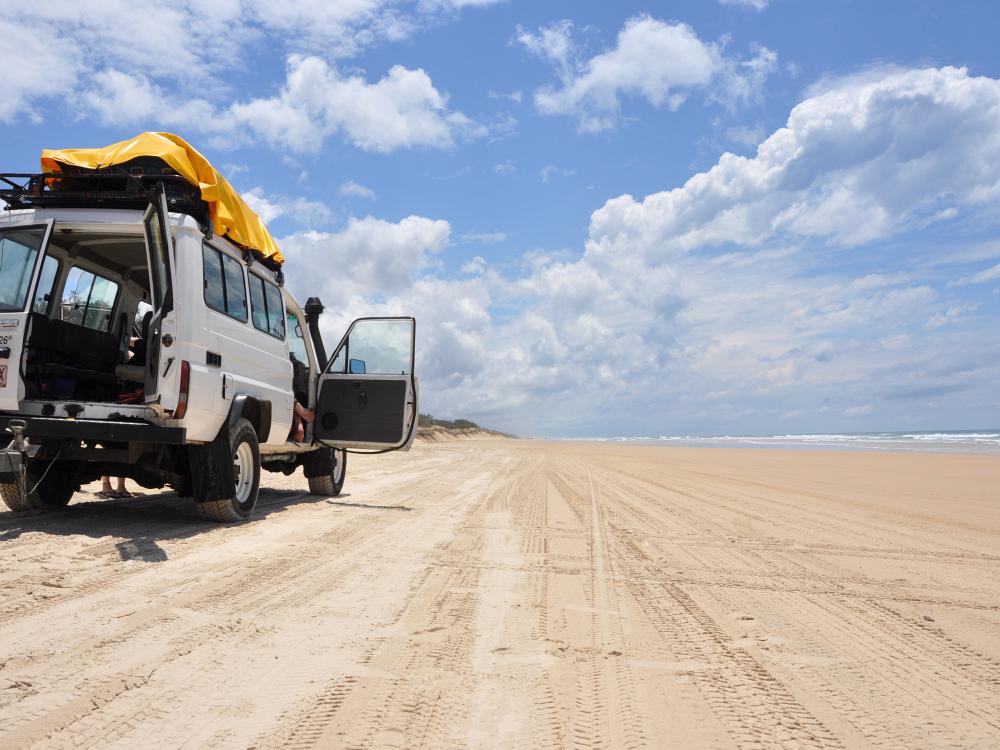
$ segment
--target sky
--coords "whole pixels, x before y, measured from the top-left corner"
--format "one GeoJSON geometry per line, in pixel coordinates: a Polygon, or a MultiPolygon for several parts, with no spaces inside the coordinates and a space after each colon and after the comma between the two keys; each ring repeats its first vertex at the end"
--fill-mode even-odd
{"type": "Polygon", "coordinates": [[[50,1],[8,7],[0,22],[9,62],[0,81],[0,162],[6,171],[36,171],[40,149],[102,146],[150,129],[178,133],[208,156],[267,222],[286,256],[286,282],[298,299],[321,296],[328,344],[361,315],[416,315],[422,410],[444,418],[462,417],[523,436],[586,437],[969,429],[1000,426],[1000,53],[995,49],[1000,7],[990,2],[906,0],[698,0],[652,3],[500,0],[182,0],[169,4],[141,0],[50,1]]]}

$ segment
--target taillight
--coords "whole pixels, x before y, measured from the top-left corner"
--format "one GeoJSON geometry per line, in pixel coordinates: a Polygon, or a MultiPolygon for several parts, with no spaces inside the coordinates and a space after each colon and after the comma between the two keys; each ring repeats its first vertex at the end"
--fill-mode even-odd
{"type": "Polygon", "coordinates": [[[173,419],[182,419],[185,415],[188,404],[188,400],[190,380],[190,366],[188,361],[182,361],[180,368],[180,381],[178,402],[173,414],[173,419]]]}

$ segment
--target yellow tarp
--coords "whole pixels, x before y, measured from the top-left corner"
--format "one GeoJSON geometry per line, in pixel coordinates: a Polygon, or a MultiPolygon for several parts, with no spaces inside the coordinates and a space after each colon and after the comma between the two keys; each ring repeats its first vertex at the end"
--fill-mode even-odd
{"type": "Polygon", "coordinates": [[[245,202],[222,175],[195,149],[178,136],[163,132],[145,132],[131,139],[100,148],[86,149],[42,150],[41,164],[43,172],[61,172],[64,165],[87,169],[100,169],[124,163],[138,157],[158,157],[179,174],[200,189],[202,199],[207,202],[215,233],[226,237],[238,244],[256,251],[265,258],[281,264],[284,257],[261,219],[245,202]]]}

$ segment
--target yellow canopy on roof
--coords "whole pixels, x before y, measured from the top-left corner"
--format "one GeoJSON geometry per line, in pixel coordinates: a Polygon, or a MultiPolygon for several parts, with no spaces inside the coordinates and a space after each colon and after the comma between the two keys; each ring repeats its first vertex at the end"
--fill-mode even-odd
{"type": "Polygon", "coordinates": [[[61,172],[63,165],[87,169],[101,169],[127,162],[138,157],[155,157],[161,159],[178,174],[200,189],[202,199],[208,204],[214,232],[250,249],[279,264],[283,263],[283,257],[275,241],[260,218],[246,203],[227,181],[199,152],[178,136],[163,132],[144,132],[133,138],[101,148],[85,149],[42,150],[41,164],[43,172],[61,172]]]}

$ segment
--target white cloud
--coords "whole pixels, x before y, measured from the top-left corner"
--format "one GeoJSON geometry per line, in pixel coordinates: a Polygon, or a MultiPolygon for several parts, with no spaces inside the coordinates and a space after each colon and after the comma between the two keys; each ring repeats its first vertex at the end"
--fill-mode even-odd
{"type": "Polygon", "coordinates": [[[514,163],[508,159],[503,162],[493,165],[493,172],[496,174],[506,176],[514,173],[516,169],[514,163]]]}
{"type": "Polygon", "coordinates": [[[459,10],[469,7],[483,8],[506,2],[508,0],[420,0],[419,5],[426,10],[446,9],[459,10]]]}
{"type": "Polygon", "coordinates": [[[725,154],[709,171],[697,174],[681,187],[650,195],[640,202],[627,195],[612,200],[593,215],[589,250],[598,255],[626,248],[663,259],[695,248],[733,243],[755,246],[776,235],[815,239],[839,245],[859,245],[905,228],[912,222],[938,212],[941,203],[975,204],[978,188],[995,180],[994,164],[1000,163],[1000,83],[991,79],[970,77],[964,69],[945,68],[899,72],[874,82],[852,83],[803,101],[792,110],[786,126],[765,139],[754,158],[725,154]],[[955,131],[967,134],[961,140],[941,136],[955,131]]]}
{"type": "Polygon", "coordinates": [[[751,126],[745,125],[728,127],[725,132],[725,135],[728,140],[742,145],[755,147],[764,139],[765,133],[763,127],[759,125],[751,126]]]}
{"type": "Polygon", "coordinates": [[[396,223],[370,217],[350,219],[344,229],[338,232],[303,232],[283,238],[279,243],[287,260],[286,269],[290,284],[301,297],[322,293],[328,304],[334,299],[347,301],[353,297],[385,295],[407,289],[427,266],[433,256],[447,245],[452,227],[445,221],[411,215],[396,223]],[[315,269],[329,269],[329,273],[317,274],[315,269]]]}
{"type": "Polygon", "coordinates": [[[51,105],[71,101],[73,116],[93,115],[102,123],[120,125],[180,126],[206,134],[218,134],[217,145],[246,142],[245,128],[271,142],[304,149],[335,132],[363,148],[380,151],[409,146],[448,147],[458,134],[486,133],[463,115],[446,109],[446,97],[435,89],[425,71],[396,66],[382,79],[371,84],[331,63],[384,40],[397,41],[467,5],[489,5],[491,0],[447,0],[437,3],[403,4],[395,0],[305,0],[293,3],[275,3],[268,0],[180,0],[169,5],[148,0],[104,0],[100,3],[53,0],[22,6],[0,22],[0,36],[17,42],[19,63],[8,67],[0,83],[0,121],[9,122],[24,116],[39,122],[51,105]],[[281,94],[227,105],[235,98],[226,74],[253,66],[265,52],[268,57],[287,54],[289,73],[281,94]],[[330,112],[329,105],[355,95],[359,100],[344,113],[330,112]],[[320,86],[316,92],[304,92],[295,86],[301,82],[320,86]],[[244,121],[250,115],[264,118],[260,125],[244,121]],[[292,129],[286,139],[276,129],[284,126],[292,129]],[[288,100],[288,92],[304,100],[288,100]]]}
{"type": "Polygon", "coordinates": [[[71,89],[75,84],[80,74],[79,68],[72,60],[78,46],[66,40],[67,48],[61,49],[53,43],[49,30],[42,24],[18,23],[8,19],[0,19],[0,38],[16,41],[18,57],[23,56],[16,65],[8,68],[0,79],[0,121],[10,122],[20,113],[25,112],[31,121],[41,121],[41,115],[32,105],[37,99],[56,96],[71,89]]]}
{"type": "Polygon", "coordinates": [[[972,284],[977,284],[1000,280],[1000,263],[991,267],[949,283],[949,286],[964,286],[972,284]]]}
{"type": "Polygon", "coordinates": [[[581,132],[600,132],[614,127],[618,120],[623,96],[641,97],[656,107],[678,109],[693,90],[709,91],[711,98],[728,103],[748,100],[756,96],[776,64],[776,54],[758,45],[751,60],[739,60],[727,57],[720,45],[703,42],[687,24],[664,22],[644,14],[628,20],[618,35],[615,47],[583,61],[573,39],[573,27],[571,21],[560,21],[533,33],[519,26],[515,39],[528,50],[554,64],[560,79],[559,87],[545,86],[535,91],[535,103],[539,112],[546,115],[567,115],[576,118],[581,132]]]}
{"type": "Polygon", "coordinates": [[[345,197],[356,197],[371,200],[376,200],[376,195],[373,190],[358,183],[352,180],[348,180],[340,185],[338,189],[338,195],[345,197]]]}
{"type": "Polygon", "coordinates": [[[268,142],[301,151],[318,147],[329,136],[340,133],[356,146],[365,150],[386,152],[405,147],[423,146],[447,148],[463,135],[481,135],[482,131],[465,115],[447,110],[447,97],[438,91],[425,71],[395,66],[377,82],[369,83],[359,76],[344,76],[317,57],[292,57],[289,61],[286,82],[278,96],[251,100],[232,105],[228,113],[239,125],[249,129],[268,142]]]}
{"type": "Polygon", "coordinates": [[[470,243],[489,244],[493,244],[505,241],[507,238],[507,233],[499,232],[471,232],[462,235],[461,239],[465,242],[470,243]]]}
{"type": "Polygon", "coordinates": [[[571,69],[571,59],[575,53],[575,45],[572,37],[573,25],[570,20],[566,19],[540,28],[537,34],[531,32],[519,25],[514,39],[531,52],[557,65],[562,73],[568,76],[571,69]]]}
{"type": "Polygon", "coordinates": [[[563,168],[553,164],[548,164],[541,169],[539,173],[543,182],[548,183],[555,176],[560,176],[567,177],[575,174],[575,170],[571,169],[563,168]]]}
{"type": "Polygon", "coordinates": [[[251,208],[267,223],[283,217],[305,226],[316,226],[325,224],[332,220],[332,212],[325,204],[300,197],[292,198],[287,198],[283,196],[267,196],[262,187],[255,187],[250,190],[242,193],[242,197],[251,208]]]}
{"type": "Polygon", "coordinates": [[[522,91],[516,90],[509,92],[501,92],[490,90],[488,93],[488,97],[492,99],[506,99],[518,104],[522,103],[523,97],[522,91]]]}
{"type": "Polygon", "coordinates": [[[968,319],[969,315],[980,307],[979,303],[967,305],[959,305],[949,306],[946,310],[936,313],[929,318],[925,324],[925,328],[930,329],[940,328],[944,326],[951,325],[968,319]]]}
{"type": "Polygon", "coordinates": [[[471,260],[462,265],[461,271],[463,274],[472,275],[480,275],[486,270],[486,260],[481,256],[476,256],[471,260]]]}
{"type": "Polygon", "coordinates": [[[723,5],[737,7],[757,12],[761,12],[767,8],[771,0],[718,0],[723,5]]]}

